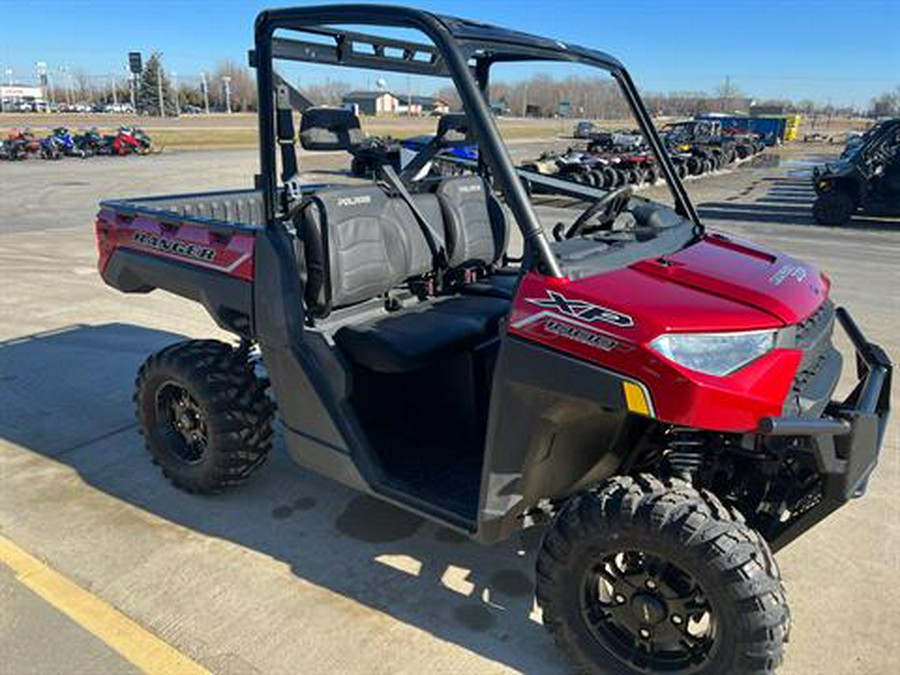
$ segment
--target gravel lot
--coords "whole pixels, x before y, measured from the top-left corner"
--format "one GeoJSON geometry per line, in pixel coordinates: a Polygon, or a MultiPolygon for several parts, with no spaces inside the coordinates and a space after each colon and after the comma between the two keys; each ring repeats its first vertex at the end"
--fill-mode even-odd
{"type": "MultiPolygon", "coordinates": [[[[482,548],[426,522],[294,468],[280,448],[255,478],[239,490],[213,498],[192,497],[174,490],[150,464],[136,432],[130,399],[135,369],[150,352],[182,337],[222,336],[198,306],[163,293],[127,297],[103,285],[96,274],[92,224],[99,198],[244,187],[256,171],[255,154],[248,151],[173,152],[142,158],[0,164],[0,262],[4,290],[0,302],[0,533],[216,673],[565,673],[533,610],[531,583],[536,536],[527,534],[494,548],[482,548]]],[[[895,673],[900,597],[900,481],[897,422],[893,422],[867,498],[848,506],[779,555],[793,610],[794,626],[784,674],[895,673]]],[[[795,153],[783,161],[771,154],[734,171],[688,183],[709,224],[798,255],[828,272],[836,300],[849,307],[868,337],[900,355],[899,281],[900,223],[869,219],[839,230],[814,226],[809,217],[810,191],[804,173],[813,157],[795,153]]],[[[11,574],[0,573],[0,671],[11,673],[133,672],[133,668],[67,625],[54,630],[59,648],[55,662],[35,658],[55,621],[69,621],[22,594],[11,574]]],[[[345,165],[345,158],[331,155],[316,159],[325,170],[345,165]]],[[[519,143],[514,150],[524,158],[537,147],[519,143]]]]}

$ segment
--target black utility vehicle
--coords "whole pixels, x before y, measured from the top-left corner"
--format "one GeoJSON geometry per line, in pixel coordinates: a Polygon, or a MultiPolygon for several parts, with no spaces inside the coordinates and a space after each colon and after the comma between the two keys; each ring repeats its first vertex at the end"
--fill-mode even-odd
{"type": "Polygon", "coordinates": [[[825,225],[841,225],[849,223],[855,212],[874,215],[900,215],[900,118],[882,122],[861,137],[860,141],[849,147],[837,162],[813,170],[813,183],[817,196],[812,212],[816,222],[825,225]]]}
{"type": "MultiPolygon", "coordinates": [[[[877,461],[888,415],[891,365],[883,351],[866,340],[845,309],[831,304],[827,279],[812,267],[784,254],[704,229],[624,65],[602,51],[403,7],[339,5],[268,11],[259,15],[251,61],[257,71],[261,168],[253,189],[104,202],[96,223],[101,275],[108,284],[130,294],[163,289],[201,303],[238,344],[196,339],[167,347],[148,359],[138,373],[135,400],[148,451],[175,486],[196,493],[217,492],[248,479],[272,448],[276,412],[286,448],[298,463],[488,544],[533,525],[546,528],[536,567],[537,595],[546,628],[580,667],[595,673],[680,673],[698,675],[771,673],[781,661],[789,624],[787,602],[773,553],[863,492],[877,461]],[[508,62],[543,62],[602,70],[616,82],[667,183],[674,208],[634,196],[629,185],[608,190],[515,169],[488,104],[491,73],[508,62]],[[306,185],[298,168],[294,112],[285,80],[277,80],[273,63],[292,60],[445,78],[455,85],[465,113],[441,117],[435,137],[399,174],[389,162],[364,184],[306,185]],[[843,327],[855,349],[858,383],[846,399],[832,399],[843,362],[830,340],[835,324],[843,327]],[[454,176],[422,170],[453,145],[452,134],[477,141],[477,159],[456,159],[454,176]],[[415,29],[424,41],[397,37],[400,28],[415,29]],[[511,256],[510,242],[519,234],[525,253],[511,256]],[[573,221],[558,221],[564,203],[573,221]]],[[[353,151],[361,140],[360,121],[348,110],[318,108],[301,115],[300,144],[309,151],[353,151]]]]}

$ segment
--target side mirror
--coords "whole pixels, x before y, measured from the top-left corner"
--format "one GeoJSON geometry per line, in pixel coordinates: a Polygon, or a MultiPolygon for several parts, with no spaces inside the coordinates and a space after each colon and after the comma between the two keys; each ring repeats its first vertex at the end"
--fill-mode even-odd
{"type": "Polygon", "coordinates": [[[557,222],[557,224],[553,227],[552,231],[552,235],[555,241],[559,242],[563,241],[564,237],[565,229],[565,224],[562,222],[557,222]]]}

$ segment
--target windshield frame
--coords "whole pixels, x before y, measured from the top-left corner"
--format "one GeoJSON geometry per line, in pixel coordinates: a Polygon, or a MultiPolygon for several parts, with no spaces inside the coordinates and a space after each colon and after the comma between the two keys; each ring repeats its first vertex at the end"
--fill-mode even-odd
{"type": "MultiPolygon", "coordinates": [[[[617,59],[600,51],[511,30],[404,7],[377,5],[323,5],[319,6],[264,11],[256,18],[255,47],[249,58],[257,70],[260,154],[260,171],[256,185],[262,191],[265,222],[273,226],[286,215],[279,212],[274,93],[275,89],[274,59],[316,62],[339,66],[408,72],[415,68],[431,75],[449,77],[455,85],[478,142],[480,161],[490,170],[517,222],[525,242],[548,276],[564,276],[498,129],[486,98],[491,65],[511,61],[566,61],[596,67],[609,73],[617,82],[644,137],[659,164],[674,199],[676,213],[692,222],[696,238],[702,235],[705,229],[660,139],[630,75],[617,59]],[[347,37],[330,27],[336,25],[370,26],[416,29],[431,40],[435,57],[430,62],[419,64],[368,57],[363,58],[342,47],[347,37]],[[337,44],[333,48],[274,37],[276,29],[333,36],[337,44]],[[273,41],[278,43],[277,54],[273,48],[273,41]]],[[[343,31],[353,37],[381,38],[343,31]]]]}

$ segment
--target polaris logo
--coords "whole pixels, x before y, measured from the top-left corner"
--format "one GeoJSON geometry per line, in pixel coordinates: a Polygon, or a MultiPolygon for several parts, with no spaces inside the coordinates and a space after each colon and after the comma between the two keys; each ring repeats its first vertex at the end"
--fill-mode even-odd
{"type": "Polygon", "coordinates": [[[134,242],[156,250],[181,256],[210,262],[215,259],[216,253],[214,249],[198,244],[183,241],[175,239],[169,239],[144,231],[136,231],[133,236],[134,242]]]}
{"type": "Polygon", "coordinates": [[[482,192],[482,187],[477,184],[471,185],[463,185],[458,188],[459,192],[465,194],[469,193],[482,192]]]}
{"type": "Polygon", "coordinates": [[[363,205],[371,203],[372,199],[370,195],[361,195],[354,197],[347,197],[338,199],[337,204],[343,207],[363,205]]]}
{"type": "Polygon", "coordinates": [[[548,298],[527,298],[528,302],[543,308],[552,309],[568,316],[591,323],[599,321],[624,328],[629,328],[635,326],[632,317],[611,309],[580,300],[570,300],[560,293],[547,290],[548,298]]]}

